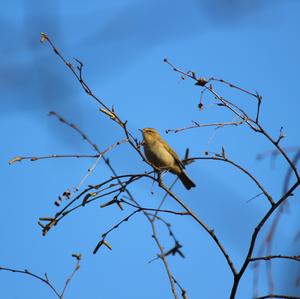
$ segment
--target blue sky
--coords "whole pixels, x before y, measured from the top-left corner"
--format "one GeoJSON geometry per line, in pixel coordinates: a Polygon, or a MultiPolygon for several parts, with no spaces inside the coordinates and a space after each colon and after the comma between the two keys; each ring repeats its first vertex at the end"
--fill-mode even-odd
{"type": "MultiPolygon", "coordinates": [[[[35,162],[26,161],[9,166],[7,161],[17,155],[28,156],[32,155],[94,153],[76,133],[46,114],[53,109],[80,127],[103,149],[124,137],[117,126],[100,114],[97,104],[87,97],[73,77],[48,46],[39,42],[40,32],[46,32],[69,60],[75,57],[84,62],[86,80],[93,91],[109,105],[114,105],[120,116],[128,121],[128,128],[140,138],[138,128],[156,127],[181,157],[188,146],[193,157],[207,151],[219,151],[223,145],[229,157],[243,165],[257,176],[275,198],[279,198],[287,164],[278,158],[273,169],[269,159],[257,162],[256,155],[272,148],[270,144],[244,126],[218,129],[204,128],[166,135],[165,129],[188,126],[192,120],[205,123],[233,120],[233,116],[219,109],[207,98],[202,113],[197,108],[201,91],[193,82],[184,81],[163,62],[164,57],[183,69],[196,71],[199,76],[223,78],[252,91],[258,91],[263,97],[261,122],[274,138],[282,125],[287,136],[282,142],[283,146],[299,146],[299,55],[300,3],[296,1],[235,1],[231,0],[147,1],[63,1],[3,1],[0,16],[2,41],[0,45],[1,96],[0,127],[2,139],[1,154],[2,216],[0,222],[0,234],[3,246],[0,251],[0,266],[27,268],[36,273],[47,273],[56,286],[62,287],[74,264],[71,254],[78,251],[83,254],[82,267],[70,285],[65,298],[172,298],[166,274],[161,261],[148,263],[158,252],[151,236],[150,226],[140,214],[108,236],[114,251],[102,247],[97,255],[91,255],[100,235],[132,211],[121,212],[114,205],[101,210],[99,201],[69,216],[43,238],[37,220],[40,216],[52,216],[57,210],[53,202],[66,188],[77,185],[91,165],[91,160],[47,160],[35,162]]],[[[269,207],[262,197],[247,203],[248,199],[256,195],[258,190],[247,178],[228,165],[212,161],[199,161],[187,169],[198,187],[188,193],[179,183],[174,190],[218,235],[238,266],[243,261],[253,228],[269,207]]],[[[207,234],[190,219],[166,215],[183,247],[185,260],[177,256],[168,258],[172,272],[186,290],[191,298],[227,298],[233,279],[224,259],[207,234]]],[[[24,276],[0,272],[0,296],[4,298],[54,298],[50,290],[39,282],[24,276]]],[[[282,217],[275,242],[276,254],[298,254],[299,246],[294,240],[299,224],[299,191],[290,202],[290,211],[282,217]]],[[[111,152],[109,157],[120,173],[142,172],[149,169],[126,144],[111,152]]],[[[290,273],[295,277],[299,267],[293,262],[274,261],[274,274],[277,292],[299,294],[290,273]]],[[[162,194],[155,185],[152,196],[150,182],[144,181],[131,187],[133,193],[146,207],[157,206],[162,194]]],[[[222,94],[254,112],[255,106],[252,100],[236,92],[220,87],[222,94]]],[[[249,269],[242,281],[237,298],[251,298],[253,271],[249,269]]],[[[98,183],[111,175],[101,162],[86,184],[98,183]]],[[[173,245],[164,227],[159,226],[159,234],[166,248],[173,245]]],[[[262,296],[268,290],[264,271],[261,271],[259,289],[262,296]]],[[[176,210],[176,204],[169,199],[164,207],[176,210]]],[[[170,174],[165,177],[166,182],[171,183],[173,178],[170,174]]]]}

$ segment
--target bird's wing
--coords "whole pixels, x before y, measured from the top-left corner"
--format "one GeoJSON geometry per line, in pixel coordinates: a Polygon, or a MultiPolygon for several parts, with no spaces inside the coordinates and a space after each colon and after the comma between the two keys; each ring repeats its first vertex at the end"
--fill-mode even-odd
{"type": "Polygon", "coordinates": [[[174,150],[165,142],[164,143],[164,147],[165,147],[167,151],[169,151],[175,160],[179,165],[180,167],[184,169],[185,167],[184,165],[174,150]]]}

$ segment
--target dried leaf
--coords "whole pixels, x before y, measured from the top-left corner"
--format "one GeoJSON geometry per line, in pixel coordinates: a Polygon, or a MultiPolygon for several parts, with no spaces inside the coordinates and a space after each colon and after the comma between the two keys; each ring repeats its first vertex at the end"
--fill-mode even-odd
{"type": "Polygon", "coordinates": [[[115,119],[116,117],[113,113],[103,108],[100,108],[99,110],[110,117],[111,119],[115,119]]]}
{"type": "Polygon", "coordinates": [[[16,157],[10,160],[9,159],[9,163],[8,161],[9,165],[13,164],[13,163],[22,161],[22,157],[18,156],[16,156],[16,157]]]}
{"type": "Polygon", "coordinates": [[[105,240],[103,240],[103,244],[108,248],[111,250],[112,250],[112,246],[105,240]]]}
{"type": "Polygon", "coordinates": [[[102,208],[106,207],[115,203],[116,203],[117,199],[116,201],[116,198],[115,198],[99,206],[102,208]]]}
{"type": "Polygon", "coordinates": [[[198,79],[195,85],[201,86],[205,86],[208,82],[204,77],[202,77],[198,79]]]}
{"type": "Polygon", "coordinates": [[[47,39],[48,41],[48,37],[46,33],[41,32],[40,41],[42,43],[44,43],[47,39]]]}

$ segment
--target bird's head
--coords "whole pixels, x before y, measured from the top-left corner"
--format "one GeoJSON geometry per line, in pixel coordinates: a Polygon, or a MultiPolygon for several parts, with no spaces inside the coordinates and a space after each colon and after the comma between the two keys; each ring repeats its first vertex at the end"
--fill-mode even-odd
{"type": "Polygon", "coordinates": [[[160,138],[160,136],[156,129],[152,128],[145,128],[141,130],[142,134],[143,134],[143,138],[146,140],[150,140],[154,138],[160,138]]]}

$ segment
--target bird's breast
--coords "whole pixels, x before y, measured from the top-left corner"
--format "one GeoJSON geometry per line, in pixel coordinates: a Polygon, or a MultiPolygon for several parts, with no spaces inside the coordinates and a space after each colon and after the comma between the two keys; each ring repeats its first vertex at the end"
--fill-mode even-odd
{"type": "Polygon", "coordinates": [[[155,141],[151,141],[153,142],[146,142],[144,145],[144,150],[147,160],[155,166],[161,168],[165,168],[172,167],[174,163],[174,159],[172,155],[170,154],[162,143],[155,141]]]}

